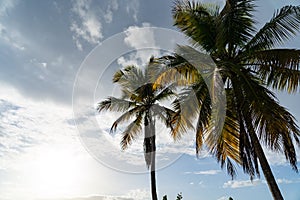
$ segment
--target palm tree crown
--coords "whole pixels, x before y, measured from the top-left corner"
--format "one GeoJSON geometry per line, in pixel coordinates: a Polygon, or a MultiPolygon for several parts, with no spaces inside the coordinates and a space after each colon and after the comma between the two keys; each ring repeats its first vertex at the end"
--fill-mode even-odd
{"type": "Polygon", "coordinates": [[[174,113],[172,110],[158,103],[175,95],[172,90],[172,86],[164,87],[158,87],[154,89],[152,81],[156,73],[154,64],[150,62],[143,72],[143,70],[134,66],[129,66],[116,72],[113,78],[113,82],[120,84],[122,94],[121,98],[111,97],[99,103],[98,110],[100,112],[104,110],[121,112],[123,113],[113,124],[110,131],[115,131],[120,123],[131,121],[122,134],[121,146],[124,151],[137,137],[142,131],[144,126],[144,151],[145,159],[148,169],[150,166],[151,174],[151,183],[152,199],[157,200],[155,177],[155,134],[155,120],[156,118],[164,122],[167,127],[171,127],[170,122],[171,117],[174,113]]]}
{"type": "MultiPolygon", "coordinates": [[[[295,171],[297,171],[297,162],[294,142],[299,143],[300,132],[294,118],[285,108],[280,105],[274,94],[269,88],[294,92],[298,91],[300,76],[299,66],[300,60],[300,50],[276,48],[298,32],[300,25],[300,6],[286,6],[275,12],[270,21],[257,31],[253,17],[254,5],[252,0],[227,0],[222,10],[217,6],[209,5],[194,1],[176,1],[173,10],[174,24],[189,37],[192,44],[205,50],[213,59],[222,78],[226,95],[226,114],[223,128],[217,136],[213,133],[216,129],[212,127],[211,120],[212,107],[209,89],[200,76],[186,59],[179,53],[159,59],[171,69],[163,73],[158,78],[158,83],[166,83],[179,77],[170,75],[172,70],[183,75],[190,80],[190,88],[180,96],[178,101],[185,102],[189,101],[189,92],[193,91],[197,96],[198,100],[196,109],[198,116],[196,127],[196,141],[197,153],[203,146],[204,142],[223,167],[226,163],[228,172],[234,177],[235,169],[231,161],[235,161],[243,166],[244,171],[250,175],[251,179],[255,176],[259,176],[259,162],[273,195],[274,199],[283,199],[261,146],[263,144],[273,151],[282,152],[295,171]]],[[[192,117],[183,115],[177,120],[178,124],[184,124],[192,117]]],[[[178,113],[183,112],[179,108],[178,113]]]]}

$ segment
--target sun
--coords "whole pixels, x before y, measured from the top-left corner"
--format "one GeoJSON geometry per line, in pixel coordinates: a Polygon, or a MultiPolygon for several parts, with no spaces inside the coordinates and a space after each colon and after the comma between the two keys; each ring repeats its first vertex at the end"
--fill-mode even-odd
{"type": "Polygon", "coordinates": [[[35,157],[29,173],[27,178],[33,195],[37,198],[57,198],[66,196],[75,195],[80,187],[80,183],[82,178],[82,164],[73,152],[65,148],[56,146],[54,147],[43,148],[35,157]]]}

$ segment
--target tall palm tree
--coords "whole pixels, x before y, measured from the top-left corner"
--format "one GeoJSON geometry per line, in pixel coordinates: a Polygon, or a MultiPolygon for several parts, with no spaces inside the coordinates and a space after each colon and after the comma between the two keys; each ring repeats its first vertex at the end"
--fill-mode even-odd
{"type": "Polygon", "coordinates": [[[123,113],[113,124],[110,131],[115,131],[120,123],[131,121],[122,134],[121,147],[124,150],[131,144],[142,131],[144,127],[144,154],[147,167],[150,168],[152,200],[157,200],[155,166],[156,145],[155,140],[156,135],[155,130],[155,119],[158,119],[165,123],[166,127],[170,127],[169,123],[171,116],[174,112],[170,109],[164,106],[159,104],[159,102],[169,98],[174,95],[175,95],[172,90],[172,86],[164,87],[157,87],[154,90],[152,81],[156,73],[155,68],[155,64],[151,63],[151,58],[149,65],[143,70],[134,66],[129,66],[116,72],[113,78],[113,82],[119,84],[121,88],[122,94],[121,98],[111,97],[99,103],[97,108],[99,112],[104,110],[121,112],[123,113]]]}
{"type": "MultiPolygon", "coordinates": [[[[297,33],[300,27],[300,6],[286,6],[276,11],[270,21],[263,26],[260,30],[256,30],[253,18],[254,5],[252,0],[226,0],[226,4],[222,10],[217,6],[209,5],[194,1],[176,1],[173,10],[173,16],[176,26],[189,37],[193,45],[202,49],[211,56],[216,65],[216,69],[222,78],[226,95],[226,111],[224,125],[220,132],[216,134],[212,121],[212,101],[208,87],[198,70],[180,53],[163,57],[159,60],[170,68],[159,76],[156,83],[166,83],[172,80],[179,80],[183,77],[175,75],[174,71],[189,80],[190,86],[176,101],[182,103],[192,101],[189,94],[193,91],[198,98],[197,109],[198,118],[196,128],[196,147],[197,153],[202,148],[204,143],[221,164],[222,168],[225,164],[229,173],[234,177],[235,171],[232,160],[242,165],[245,172],[249,174],[251,179],[260,175],[258,162],[259,163],[274,199],[279,200],[283,198],[262,148],[262,144],[273,151],[282,152],[294,170],[298,172],[295,146],[295,142],[299,145],[300,132],[294,118],[285,108],[281,106],[270,88],[291,93],[299,91],[300,75],[299,67],[300,61],[300,50],[292,49],[281,49],[277,47],[297,33]]],[[[185,125],[192,115],[187,115],[177,106],[178,113],[176,118],[172,120],[185,125]]],[[[189,106],[194,104],[185,103],[189,106]]]]}

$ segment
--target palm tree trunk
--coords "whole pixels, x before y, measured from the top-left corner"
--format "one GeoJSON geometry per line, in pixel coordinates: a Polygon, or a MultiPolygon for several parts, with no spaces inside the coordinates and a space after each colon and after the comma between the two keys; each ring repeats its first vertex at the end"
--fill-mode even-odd
{"type": "Polygon", "coordinates": [[[273,174],[269,164],[267,160],[263,150],[257,136],[254,131],[252,126],[251,130],[249,130],[250,136],[251,139],[253,144],[255,153],[256,153],[258,158],[264,175],[267,182],[269,188],[272,194],[274,200],[284,200],[273,174]]]}
{"type": "Polygon", "coordinates": [[[155,132],[155,124],[154,120],[153,120],[150,112],[148,111],[145,116],[144,122],[145,128],[144,148],[145,159],[147,166],[150,167],[150,178],[151,190],[152,200],[158,200],[156,189],[156,176],[155,167],[156,151],[155,132]]]}
{"type": "Polygon", "coordinates": [[[158,200],[156,189],[156,179],[155,164],[155,159],[156,155],[155,151],[150,153],[152,153],[151,157],[152,155],[151,170],[151,188],[152,200],[158,200]]]}

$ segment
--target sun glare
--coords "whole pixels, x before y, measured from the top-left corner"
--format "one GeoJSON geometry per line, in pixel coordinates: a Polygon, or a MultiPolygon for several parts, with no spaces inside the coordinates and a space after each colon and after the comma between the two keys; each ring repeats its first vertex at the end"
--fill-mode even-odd
{"type": "Polygon", "coordinates": [[[62,148],[46,148],[38,154],[33,165],[30,170],[31,172],[28,178],[33,195],[37,198],[57,198],[66,196],[75,195],[80,187],[80,180],[82,177],[82,170],[78,158],[71,152],[62,148]]]}

